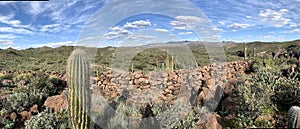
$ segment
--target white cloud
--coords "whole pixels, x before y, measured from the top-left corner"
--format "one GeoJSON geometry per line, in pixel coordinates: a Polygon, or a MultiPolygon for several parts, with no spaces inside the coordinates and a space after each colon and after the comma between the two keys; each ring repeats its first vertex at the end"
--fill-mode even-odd
{"type": "Polygon", "coordinates": [[[251,19],[253,17],[249,16],[246,16],[246,18],[251,19]]]}
{"type": "Polygon", "coordinates": [[[212,30],[216,31],[217,32],[225,32],[223,29],[219,28],[216,26],[212,26],[212,30]]]}
{"type": "Polygon", "coordinates": [[[259,15],[261,19],[261,21],[265,23],[270,26],[279,27],[281,27],[287,25],[291,20],[292,19],[285,18],[285,16],[289,11],[286,9],[282,9],[278,11],[275,11],[270,9],[266,9],[262,11],[260,11],[259,15]]]}
{"type": "Polygon", "coordinates": [[[5,27],[1,27],[0,30],[0,32],[4,33],[8,33],[23,34],[33,34],[33,32],[29,30],[23,28],[19,28],[5,27]]]}
{"type": "Polygon", "coordinates": [[[134,40],[139,39],[145,39],[147,40],[152,39],[150,40],[155,39],[157,38],[155,36],[141,35],[132,35],[127,38],[132,39],[136,39],[134,40]]]}
{"type": "Polygon", "coordinates": [[[166,29],[155,29],[156,32],[170,32],[166,29]]]}
{"type": "Polygon", "coordinates": [[[198,17],[194,16],[185,16],[179,15],[181,16],[176,16],[175,19],[185,24],[196,24],[204,22],[206,22],[206,21],[198,17]]]}
{"type": "Polygon", "coordinates": [[[224,26],[227,22],[228,21],[220,21],[218,22],[219,24],[224,26]]]}
{"type": "Polygon", "coordinates": [[[298,23],[291,22],[293,23],[290,23],[289,27],[293,28],[300,27],[300,23],[296,24],[298,23]]]}
{"type": "Polygon", "coordinates": [[[21,22],[20,20],[15,20],[13,19],[14,15],[10,15],[6,16],[0,15],[0,23],[2,23],[15,27],[22,27],[21,22]]]}
{"type": "Polygon", "coordinates": [[[194,16],[187,16],[179,15],[181,16],[176,16],[175,18],[176,20],[170,22],[169,24],[173,26],[173,29],[178,30],[190,30],[198,26],[202,23],[207,23],[208,21],[204,19],[194,16]]]}
{"type": "Polygon", "coordinates": [[[50,24],[42,26],[43,27],[39,30],[42,32],[53,32],[58,26],[59,28],[59,24],[50,24]]]}
{"type": "Polygon", "coordinates": [[[133,34],[133,33],[123,28],[117,28],[115,27],[111,29],[111,31],[104,35],[106,39],[110,39],[111,40],[116,39],[125,38],[133,34]]]}
{"type": "Polygon", "coordinates": [[[300,29],[298,28],[288,31],[281,32],[284,33],[300,33],[300,29]]]}
{"type": "Polygon", "coordinates": [[[65,42],[55,42],[51,43],[37,44],[32,45],[31,47],[35,47],[33,48],[38,47],[44,47],[45,46],[55,48],[53,47],[67,46],[72,46],[75,44],[71,41],[67,41],[65,42]]]}
{"type": "Polygon", "coordinates": [[[139,21],[128,22],[124,25],[122,27],[118,26],[116,26],[112,28],[110,28],[110,30],[106,35],[105,33],[105,38],[108,39],[112,40],[116,39],[125,38],[129,37],[133,35],[132,29],[138,29],[150,26],[153,24],[148,20],[137,20],[139,21]]]}
{"type": "Polygon", "coordinates": [[[229,28],[234,29],[245,29],[254,25],[246,24],[234,23],[230,25],[228,25],[229,28]]]}
{"type": "Polygon", "coordinates": [[[256,36],[256,39],[260,41],[282,41],[283,39],[284,38],[280,35],[281,36],[268,35],[265,35],[261,36],[256,36]]]}
{"type": "Polygon", "coordinates": [[[232,32],[236,32],[238,30],[232,30],[232,32]]]}
{"type": "Polygon", "coordinates": [[[18,36],[11,34],[0,34],[0,39],[13,39],[18,37],[18,36]]]}
{"type": "Polygon", "coordinates": [[[143,21],[145,20],[138,20],[140,21],[128,22],[123,26],[123,28],[130,29],[137,28],[141,28],[149,26],[151,26],[151,22],[149,20],[143,21]]]}
{"type": "Polygon", "coordinates": [[[0,45],[12,45],[13,43],[13,41],[11,40],[0,40],[0,45]]]}
{"type": "Polygon", "coordinates": [[[194,33],[192,32],[181,32],[177,34],[181,35],[190,35],[194,33]]]}

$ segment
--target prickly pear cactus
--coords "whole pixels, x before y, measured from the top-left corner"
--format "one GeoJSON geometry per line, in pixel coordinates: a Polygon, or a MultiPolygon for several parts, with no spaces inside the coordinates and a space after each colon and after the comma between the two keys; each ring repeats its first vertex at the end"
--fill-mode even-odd
{"type": "Polygon", "coordinates": [[[69,107],[68,105],[71,128],[76,129],[89,129],[90,127],[90,120],[89,116],[90,104],[90,94],[89,90],[90,82],[89,76],[90,78],[89,60],[84,51],[80,50],[74,50],[68,60],[67,71],[68,79],[69,91],[68,98],[69,107]]]}
{"type": "Polygon", "coordinates": [[[293,106],[289,109],[288,114],[288,128],[300,128],[300,107],[296,106],[293,106]]]}

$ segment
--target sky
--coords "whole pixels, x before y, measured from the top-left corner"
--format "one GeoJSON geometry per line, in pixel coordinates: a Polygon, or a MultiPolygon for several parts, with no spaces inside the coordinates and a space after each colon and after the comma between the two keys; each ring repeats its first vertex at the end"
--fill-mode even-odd
{"type": "Polygon", "coordinates": [[[174,41],[181,41],[185,40],[192,41],[206,41],[212,39],[212,41],[226,41],[243,42],[262,41],[266,42],[279,41],[288,41],[300,39],[300,0],[195,0],[172,0],[160,2],[162,0],[145,0],[141,1],[131,0],[51,0],[42,2],[18,2],[0,1],[0,48],[4,49],[10,47],[17,49],[35,48],[45,46],[52,47],[56,47],[64,45],[75,45],[79,41],[84,41],[85,38],[89,38],[87,32],[93,31],[94,40],[97,35],[101,41],[99,47],[112,46],[122,46],[141,45],[149,43],[160,43],[174,41]],[[134,15],[130,15],[133,11],[157,9],[153,11],[164,13],[157,14],[147,12],[134,15]],[[164,15],[165,12],[172,15],[164,15]],[[175,11],[171,11],[177,8],[179,8],[175,11]],[[94,21],[98,23],[93,25],[94,21]]]}

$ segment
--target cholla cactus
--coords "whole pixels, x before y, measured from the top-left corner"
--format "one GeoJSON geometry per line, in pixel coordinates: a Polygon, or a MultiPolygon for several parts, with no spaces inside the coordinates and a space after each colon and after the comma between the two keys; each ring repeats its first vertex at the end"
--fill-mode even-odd
{"type": "Polygon", "coordinates": [[[90,79],[89,60],[84,51],[80,50],[74,50],[70,57],[69,56],[67,71],[68,76],[69,94],[69,107],[68,105],[69,111],[70,123],[72,128],[75,129],[89,129],[90,127],[90,120],[89,116],[90,104],[90,95],[89,91],[90,79]]]}
{"type": "Polygon", "coordinates": [[[289,109],[288,114],[288,128],[300,128],[300,107],[296,106],[293,106],[289,109]]]}

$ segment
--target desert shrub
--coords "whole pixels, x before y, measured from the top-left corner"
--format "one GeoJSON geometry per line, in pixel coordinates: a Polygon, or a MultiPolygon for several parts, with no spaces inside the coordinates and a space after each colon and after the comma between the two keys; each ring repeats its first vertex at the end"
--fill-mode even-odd
{"type": "Polygon", "coordinates": [[[7,129],[12,129],[14,126],[14,122],[8,119],[6,119],[6,117],[9,113],[9,111],[3,108],[0,110],[0,128],[7,129]]]}
{"type": "Polygon", "coordinates": [[[12,73],[8,73],[6,74],[0,73],[0,80],[2,80],[6,79],[11,80],[13,76],[13,74],[12,73]]]}
{"type": "Polygon", "coordinates": [[[42,103],[49,95],[53,95],[58,93],[57,88],[52,84],[48,78],[41,76],[38,76],[30,78],[31,81],[26,87],[20,88],[11,94],[8,98],[7,105],[9,105],[9,110],[14,111],[22,111],[27,108],[35,104],[42,104],[42,103]]]}
{"type": "Polygon", "coordinates": [[[55,129],[60,126],[59,125],[58,121],[54,114],[47,108],[48,109],[46,109],[42,112],[39,113],[35,116],[34,116],[30,119],[26,121],[25,122],[25,128],[28,129],[55,129]]]}
{"type": "Polygon", "coordinates": [[[257,121],[255,120],[258,116],[263,115],[269,115],[273,116],[274,113],[277,109],[276,105],[274,104],[272,100],[274,97],[275,93],[275,89],[278,85],[280,74],[279,72],[272,72],[265,70],[260,70],[254,75],[253,75],[245,80],[250,81],[250,85],[243,84],[238,87],[238,94],[240,98],[240,107],[234,122],[233,121],[233,126],[237,128],[254,127],[260,126],[264,127],[268,127],[272,125],[268,124],[261,124],[262,122],[261,121],[257,121]]]}
{"type": "Polygon", "coordinates": [[[51,74],[48,78],[51,83],[55,84],[59,84],[60,80],[57,76],[52,75],[51,74]]]}
{"type": "Polygon", "coordinates": [[[12,80],[16,83],[17,83],[22,80],[29,82],[32,80],[30,79],[34,76],[30,73],[22,73],[18,75],[15,76],[15,78],[14,76],[12,80]]]}
{"type": "Polygon", "coordinates": [[[30,94],[35,94],[42,93],[45,95],[42,97],[48,97],[46,96],[57,94],[58,90],[57,87],[54,86],[49,79],[43,76],[37,76],[32,79],[31,83],[30,83],[26,86],[29,93],[30,91],[30,94]]]}
{"type": "Polygon", "coordinates": [[[21,92],[19,93],[15,93],[11,94],[8,98],[8,102],[7,100],[9,106],[9,110],[12,111],[18,111],[18,112],[22,111],[29,106],[31,102],[30,99],[29,95],[27,93],[21,92]]]}
{"type": "Polygon", "coordinates": [[[296,105],[300,105],[300,81],[296,80],[298,79],[288,77],[283,79],[278,82],[278,86],[275,89],[275,94],[273,100],[280,108],[283,108],[283,110],[287,111],[291,106],[296,105]]]}
{"type": "Polygon", "coordinates": [[[59,112],[55,113],[55,117],[57,118],[58,126],[60,129],[69,129],[71,128],[69,122],[69,118],[68,111],[66,110],[60,110],[59,112]]]}

